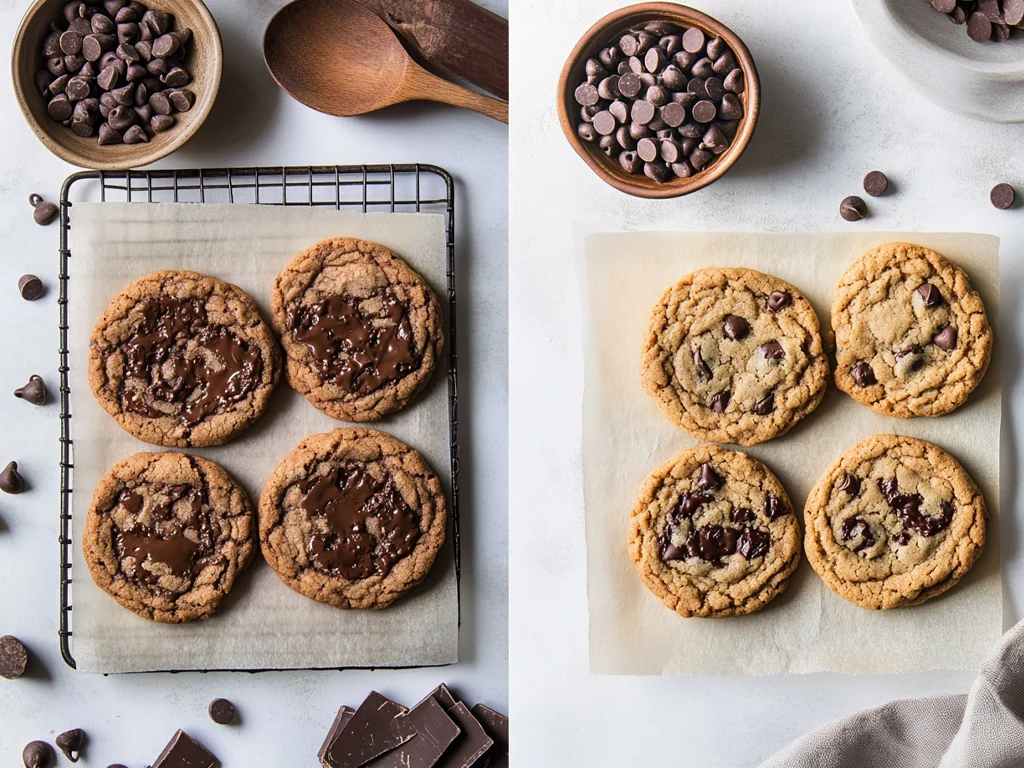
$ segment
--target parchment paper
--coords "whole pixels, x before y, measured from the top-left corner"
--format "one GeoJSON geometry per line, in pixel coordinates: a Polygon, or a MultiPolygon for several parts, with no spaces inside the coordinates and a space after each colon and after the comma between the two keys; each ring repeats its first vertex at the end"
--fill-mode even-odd
{"type": "Polygon", "coordinates": [[[587,546],[591,671],[600,674],[683,674],[754,675],[824,671],[887,673],[927,669],[976,669],[1000,637],[1002,610],[998,538],[1000,420],[1000,366],[997,352],[985,378],[966,404],[952,414],[936,419],[893,420],[875,414],[831,386],[821,406],[784,436],[746,450],[777,473],[801,515],[805,498],[821,473],[841,453],[863,438],[883,432],[911,435],[936,443],[957,458],[980,485],[991,515],[986,552],[961,583],[941,597],[917,607],[880,612],[863,610],[830,592],[803,558],[785,593],[757,614],[727,619],[685,619],[672,612],[643,586],[626,551],[627,520],[640,484],[653,469],[695,441],[661,415],[655,401],[642,390],[639,373],[640,343],[653,305],[665,289],[689,271],[706,266],[746,266],[776,275],[796,285],[814,305],[823,329],[830,329],[829,308],[833,289],[848,264],[867,249],[892,240],[911,241],[935,249],[962,265],[984,300],[993,328],[998,320],[998,238],[978,235],[902,233],[810,234],[696,234],[654,233],[593,234],[585,238],[582,277],[585,378],[583,409],[583,467],[587,546]]]}
{"type": "MultiPolygon", "coordinates": [[[[447,315],[445,264],[445,223],[442,214],[357,213],[257,205],[75,203],[72,213],[70,276],[70,356],[74,451],[73,653],[80,671],[106,673],[157,670],[304,668],[440,665],[457,661],[458,629],[457,591],[451,535],[426,581],[400,601],[382,611],[341,610],[312,601],[285,586],[258,553],[212,619],[177,626],[153,624],[120,607],[94,584],[80,554],[81,535],[93,491],[106,469],[131,453],[164,449],[141,442],[122,430],[97,403],[88,385],[86,365],[89,334],[109,300],[132,280],[159,269],[192,269],[236,284],[252,296],[269,323],[269,300],[274,278],[295,254],[323,238],[348,235],[378,242],[394,250],[431,284],[447,315]]],[[[219,463],[244,486],[255,506],[264,482],[274,467],[307,435],[345,426],[320,412],[288,386],[283,374],[266,415],[241,435],[223,446],[189,451],[219,463]]],[[[420,450],[450,495],[447,388],[442,362],[424,393],[405,409],[373,425],[420,450]]]]}

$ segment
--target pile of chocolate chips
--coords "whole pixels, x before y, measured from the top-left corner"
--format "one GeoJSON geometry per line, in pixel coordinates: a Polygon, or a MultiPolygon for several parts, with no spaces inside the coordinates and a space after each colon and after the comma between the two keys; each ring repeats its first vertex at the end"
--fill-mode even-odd
{"type": "Polygon", "coordinates": [[[342,706],[317,756],[324,768],[351,768],[364,765],[413,766],[420,768],[504,768],[509,765],[508,750],[508,718],[480,703],[470,708],[456,698],[443,683],[410,710],[374,691],[357,709],[342,706]]]}
{"type": "Polygon", "coordinates": [[[936,10],[947,15],[953,22],[959,25],[967,24],[967,34],[976,42],[1003,42],[1009,39],[1014,29],[1024,29],[1024,0],[925,0],[936,10]]]}
{"type": "Polygon", "coordinates": [[[189,111],[195,102],[195,93],[184,88],[193,80],[184,66],[192,34],[189,28],[175,29],[172,14],[148,7],[135,0],[75,0],[64,5],[62,20],[51,23],[51,32],[43,41],[41,52],[43,66],[36,74],[36,85],[47,102],[47,112],[52,119],[67,126],[78,136],[86,138],[97,134],[99,145],[147,143],[152,135],[169,130],[175,123],[174,113],[189,111]]]}
{"type": "Polygon", "coordinates": [[[709,167],[732,144],[745,110],[740,96],[745,90],[744,74],[733,53],[721,37],[708,38],[700,28],[683,29],[666,21],[654,21],[630,30],[585,63],[586,80],[573,92],[581,111],[576,133],[586,142],[595,142],[629,173],[642,173],[659,183],[689,177],[709,167]]]}

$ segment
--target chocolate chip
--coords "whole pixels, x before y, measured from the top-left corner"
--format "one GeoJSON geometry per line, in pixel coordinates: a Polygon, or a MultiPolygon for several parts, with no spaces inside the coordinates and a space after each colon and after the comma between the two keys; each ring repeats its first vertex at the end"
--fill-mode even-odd
{"type": "Polygon", "coordinates": [[[755,519],[755,515],[752,509],[748,508],[734,508],[730,513],[730,522],[739,523],[753,522],[755,519]]]}
{"type": "Polygon", "coordinates": [[[766,360],[780,360],[785,358],[785,351],[780,342],[776,340],[770,340],[760,346],[759,351],[762,357],[766,360]]]}
{"type": "Polygon", "coordinates": [[[791,296],[788,292],[782,291],[774,291],[768,296],[767,303],[768,310],[774,314],[791,303],[791,296]]]}
{"type": "Polygon", "coordinates": [[[745,88],[745,81],[742,69],[736,68],[727,74],[723,82],[725,89],[730,92],[738,94],[742,94],[745,88]]]}
{"type": "Polygon", "coordinates": [[[589,106],[597,104],[599,97],[596,87],[587,83],[579,85],[574,94],[575,99],[580,105],[589,106]]]}
{"type": "Polygon", "coordinates": [[[49,768],[55,762],[55,754],[52,748],[48,743],[41,741],[32,741],[24,748],[22,756],[24,764],[26,768],[49,768]]]}
{"type": "Polygon", "coordinates": [[[57,205],[51,202],[47,202],[39,195],[33,193],[29,198],[29,202],[34,207],[33,216],[36,223],[43,226],[50,224],[56,218],[59,213],[59,209],[57,205]]]}
{"type": "Polygon", "coordinates": [[[19,279],[18,288],[22,298],[28,301],[34,301],[42,297],[45,293],[45,289],[41,280],[36,276],[29,274],[25,274],[19,279]]]}
{"type": "Polygon", "coordinates": [[[967,23],[967,31],[972,40],[979,42],[984,42],[988,40],[992,37],[993,27],[992,22],[983,14],[979,12],[975,12],[969,15],[967,23]]]}
{"type": "Polygon", "coordinates": [[[735,340],[740,340],[744,338],[749,334],[750,328],[749,323],[743,318],[737,315],[729,314],[724,319],[723,327],[725,335],[729,338],[735,340]]]}
{"type": "Polygon", "coordinates": [[[125,132],[122,137],[122,141],[126,144],[131,144],[148,143],[149,138],[143,128],[138,125],[131,125],[125,132]]]}
{"type": "Polygon", "coordinates": [[[121,143],[122,139],[121,134],[107,123],[102,123],[99,128],[99,145],[108,145],[121,143]]]}
{"type": "Polygon", "coordinates": [[[175,66],[170,69],[166,74],[161,77],[161,81],[170,88],[179,88],[189,84],[191,81],[191,76],[183,68],[175,66]]]}
{"type": "Polygon", "coordinates": [[[704,505],[713,501],[713,497],[707,494],[701,493],[683,493],[676,507],[671,516],[673,521],[677,523],[685,519],[691,519],[694,514],[704,505]]]}
{"type": "Polygon", "coordinates": [[[697,487],[703,491],[712,490],[710,491],[718,490],[722,487],[723,483],[722,479],[706,461],[700,468],[700,476],[697,483],[697,487]]]}
{"type": "Polygon", "coordinates": [[[749,560],[764,556],[768,551],[770,547],[770,535],[765,531],[758,529],[747,527],[740,534],[737,541],[736,550],[745,558],[749,560]]]}
{"type": "Polygon", "coordinates": [[[994,186],[990,193],[990,200],[993,206],[1002,210],[1008,209],[1013,206],[1015,199],[1015,189],[1010,185],[1005,183],[1001,183],[994,186]]]}
{"type": "Polygon", "coordinates": [[[928,283],[924,283],[916,288],[916,292],[921,298],[924,306],[930,308],[942,305],[943,299],[940,291],[934,284],[928,283]]]}
{"type": "Polygon", "coordinates": [[[45,404],[47,397],[45,385],[41,377],[37,375],[32,375],[26,385],[13,391],[15,396],[35,405],[41,405],[45,404]]]}
{"type": "Polygon", "coordinates": [[[682,46],[685,51],[689,53],[694,54],[701,52],[704,48],[705,44],[705,35],[701,29],[694,27],[685,31],[682,37],[682,46]]]}
{"type": "Polygon", "coordinates": [[[76,32],[69,29],[60,35],[60,49],[66,55],[76,55],[82,51],[83,36],[76,32]]]}
{"type": "Polygon", "coordinates": [[[12,460],[0,474],[0,491],[10,494],[18,494],[24,491],[24,482],[17,469],[17,463],[12,460]]]}
{"type": "Polygon", "coordinates": [[[700,123],[709,123],[714,120],[718,113],[716,106],[712,101],[706,99],[697,102],[693,107],[691,111],[694,120],[700,123]]]}
{"type": "Polygon", "coordinates": [[[643,172],[646,176],[659,183],[663,183],[668,180],[670,173],[668,166],[662,162],[650,162],[644,164],[643,172]]]}
{"type": "Polygon", "coordinates": [[[154,115],[149,122],[152,128],[155,133],[162,133],[172,128],[175,123],[175,117],[168,115],[154,115]]]}
{"type": "Polygon", "coordinates": [[[764,514],[770,520],[774,520],[788,513],[788,509],[781,499],[772,493],[767,493],[764,505],[764,514]]]}
{"type": "Polygon", "coordinates": [[[861,487],[861,481],[857,476],[847,472],[842,477],[837,487],[839,491],[844,491],[850,496],[855,497],[859,495],[861,487]]]}
{"type": "Polygon", "coordinates": [[[862,517],[854,515],[844,520],[841,529],[843,539],[847,541],[861,537],[861,542],[853,550],[858,552],[870,547],[876,542],[871,532],[868,524],[862,517]]]}
{"type": "Polygon", "coordinates": [[[769,393],[755,402],[753,410],[754,410],[755,414],[763,416],[773,412],[775,406],[773,393],[769,393]]]}
{"type": "Polygon", "coordinates": [[[687,555],[685,549],[673,544],[669,541],[665,541],[661,550],[661,557],[663,561],[676,561],[685,559],[687,555]]]}
{"type": "Polygon", "coordinates": [[[727,121],[738,120],[742,118],[744,113],[743,107],[737,96],[727,92],[722,98],[721,108],[718,113],[721,119],[727,121]]]}
{"type": "Polygon", "coordinates": [[[865,361],[861,361],[854,366],[851,371],[851,375],[858,386],[863,388],[877,384],[877,381],[870,364],[865,361]]]}
{"type": "Polygon", "coordinates": [[[693,76],[703,79],[712,78],[715,74],[712,58],[704,57],[696,61],[691,68],[691,72],[693,76]]]}
{"type": "Polygon", "coordinates": [[[24,675],[28,664],[28,652],[22,643],[16,638],[12,636],[0,637],[0,677],[10,680],[16,679],[24,675]]]}
{"type": "Polygon", "coordinates": [[[934,344],[944,351],[951,351],[956,348],[958,336],[956,329],[951,326],[946,326],[934,336],[932,340],[934,344]]]}
{"type": "MultiPolygon", "coordinates": [[[[606,109],[595,114],[593,120],[593,125],[596,132],[602,136],[610,136],[617,128],[617,122],[613,115],[606,109]]],[[[157,114],[170,115],[170,101],[162,94],[154,94],[153,99],[161,98],[157,101],[151,100],[150,104],[154,109],[157,114]],[[157,104],[166,104],[166,112],[162,108],[158,108],[157,104]]]]}
{"type": "Polygon", "coordinates": [[[228,699],[219,698],[212,701],[209,706],[209,715],[214,722],[221,725],[226,725],[231,723],[235,716],[235,707],[228,699]]]}
{"type": "Polygon", "coordinates": [[[730,398],[730,393],[727,391],[721,391],[712,396],[710,401],[711,407],[716,413],[724,413],[728,405],[730,398]]]}
{"type": "Polygon", "coordinates": [[[713,371],[704,360],[702,356],[701,350],[698,346],[694,353],[694,361],[701,378],[706,381],[710,381],[713,377],[713,371]]]}
{"type": "Polygon", "coordinates": [[[886,175],[880,171],[871,171],[864,177],[863,184],[864,189],[867,194],[874,197],[882,196],[887,191],[888,183],[886,175]]]}
{"type": "Polygon", "coordinates": [[[905,348],[899,350],[894,353],[894,356],[897,361],[909,356],[919,356],[910,366],[911,370],[916,370],[920,368],[923,362],[923,361],[920,357],[923,352],[921,345],[913,344],[905,348]]]}
{"type": "Polygon", "coordinates": [[[73,110],[73,106],[65,94],[59,94],[51,100],[47,106],[47,110],[50,117],[54,120],[59,122],[66,120],[71,117],[73,110]]]}
{"type": "Polygon", "coordinates": [[[956,6],[956,0],[931,0],[931,6],[941,13],[950,13],[956,6]]]}
{"type": "Polygon", "coordinates": [[[86,734],[81,728],[76,728],[64,732],[57,736],[55,743],[68,760],[72,762],[77,762],[86,740],[86,734]]]}
{"type": "Polygon", "coordinates": [[[841,201],[840,212],[841,217],[847,221],[857,221],[863,219],[867,214],[867,208],[863,199],[857,196],[848,196],[841,201]]]}

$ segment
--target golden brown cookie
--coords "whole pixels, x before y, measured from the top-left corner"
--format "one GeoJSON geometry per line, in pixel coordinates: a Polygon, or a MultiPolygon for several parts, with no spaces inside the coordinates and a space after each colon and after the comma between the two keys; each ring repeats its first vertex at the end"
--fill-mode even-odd
{"type": "Polygon", "coordinates": [[[277,466],[264,487],[259,504],[259,535],[264,557],[285,584],[309,598],[341,608],[384,608],[424,580],[446,538],[446,499],[439,480],[416,450],[383,433],[369,429],[340,429],[307,437],[277,466]]]}
{"type": "Polygon", "coordinates": [[[869,610],[919,604],[948,590],[962,578],[980,556],[985,545],[987,509],[980,490],[956,460],[936,446],[914,438],[883,434],[874,436],[853,446],[826,471],[809,495],[805,507],[805,549],[808,560],[827,585],[840,596],[869,610]]]}
{"type": "Polygon", "coordinates": [[[111,468],[96,488],[86,521],[82,545],[85,560],[96,584],[124,607],[145,618],[164,623],[179,623],[211,616],[249,562],[255,548],[256,526],[252,507],[246,493],[219,465],[202,458],[174,452],[134,454],[111,468]]]}
{"type": "Polygon", "coordinates": [[[432,289],[403,260],[379,244],[348,238],[336,238],[322,241],[296,256],[276,279],[272,300],[273,323],[286,353],[288,382],[316,407],[336,419],[357,422],[373,421],[401,408],[426,385],[443,349],[442,312],[432,289]]]}
{"type": "Polygon", "coordinates": [[[751,446],[785,433],[820,404],[828,378],[828,362],[822,347],[817,317],[808,301],[792,285],[772,276],[744,268],[705,268],[689,274],[667,290],[654,307],[642,347],[641,376],[645,391],[656,400],[664,415],[698,440],[751,446]]]}
{"type": "Polygon", "coordinates": [[[930,249],[907,243],[887,243],[861,256],[846,270],[835,291],[832,308],[832,322],[837,348],[836,385],[861,404],[890,417],[941,416],[961,406],[982,380],[992,356],[993,336],[982,300],[959,265],[930,249]]]}
{"type": "Polygon", "coordinates": [[[745,454],[710,445],[702,445],[683,451],[652,473],[644,482],[630,516],[628,551],[644,584],[670,608],[685,617],[723,617],[757,612],[784,590],[800,559],[800,533],[796,515],[781,483],[766,466],[745,454]]]}
{"type": "Polygon", "coordinates": [[[188,271],[158,271],[132,282],[110,302],[91,334],[88,367],[89,383],[98,401],[123,429],[147,443],[172,447],[199,447],[223,444],[261,417],[281,373],[281,352],[268,326],[264,323],[252,299],[238,287],[212,277],[188,271]]]}

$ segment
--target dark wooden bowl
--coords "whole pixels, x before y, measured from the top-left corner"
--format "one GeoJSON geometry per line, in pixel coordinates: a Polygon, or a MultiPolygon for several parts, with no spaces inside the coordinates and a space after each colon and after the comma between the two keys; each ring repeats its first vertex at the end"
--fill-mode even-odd
{"type": "Polygon", "coordinates": [[[749,143],[758,119],[760,104],[760,86],[756,67],[748,50],[739,37],[728,28],[709,16],[686,6],[665,2],[647,2],[626,7],[610,13],[593,25],[576,45],[563,67],[558,84],[558,113],[563,132],[572,147],[590,168],[608,184],[627,194],[648,198],[670,198],[685,195],[709,185],[720,177],[734,164],[749,143]],[[681,26],[701,28],[710,37],[721,37],[733,51],[745,77],[745,91],[740,96],[745,111],[737,132],[729,148],[708,167],[687,178],[676,178],[660,184],[642,174],[630,174],[621,167],[616,159],[606,156],[595,143],[584,142],[576,133],[579,111],[574,95],[576,86],[585,80],[585,63],[631,27],[655,20],[665,20],[681,26]]]}
{"type": "Polygon", "coordinates": [[[82,167],[100,170],[122,170],[149,164],[172,152],[191,138],[209,114],[216,97],[221,78],[223,55],[219,31],[212,16],[201,0],[147,0],[146,5],[173,13],[179,27],[189,27],[194,31],[187,64],[194,81],[187,87],[196,94],[195,105],[187,112],[174,114],[178,122],[171,130],[151,136],[148,143],[133,144],[99,145],[96,137],[83,138],[73,134],[69,128],[49,117],[44,99],[36,89],[35,74],[40,67],[40,49],[50,22],[60,18],[66,0],[35,0],[25,14],[12,46],[12,71],[15,94],[26,119],[34,133],[49,150],[66,162],[82,167]]]}

